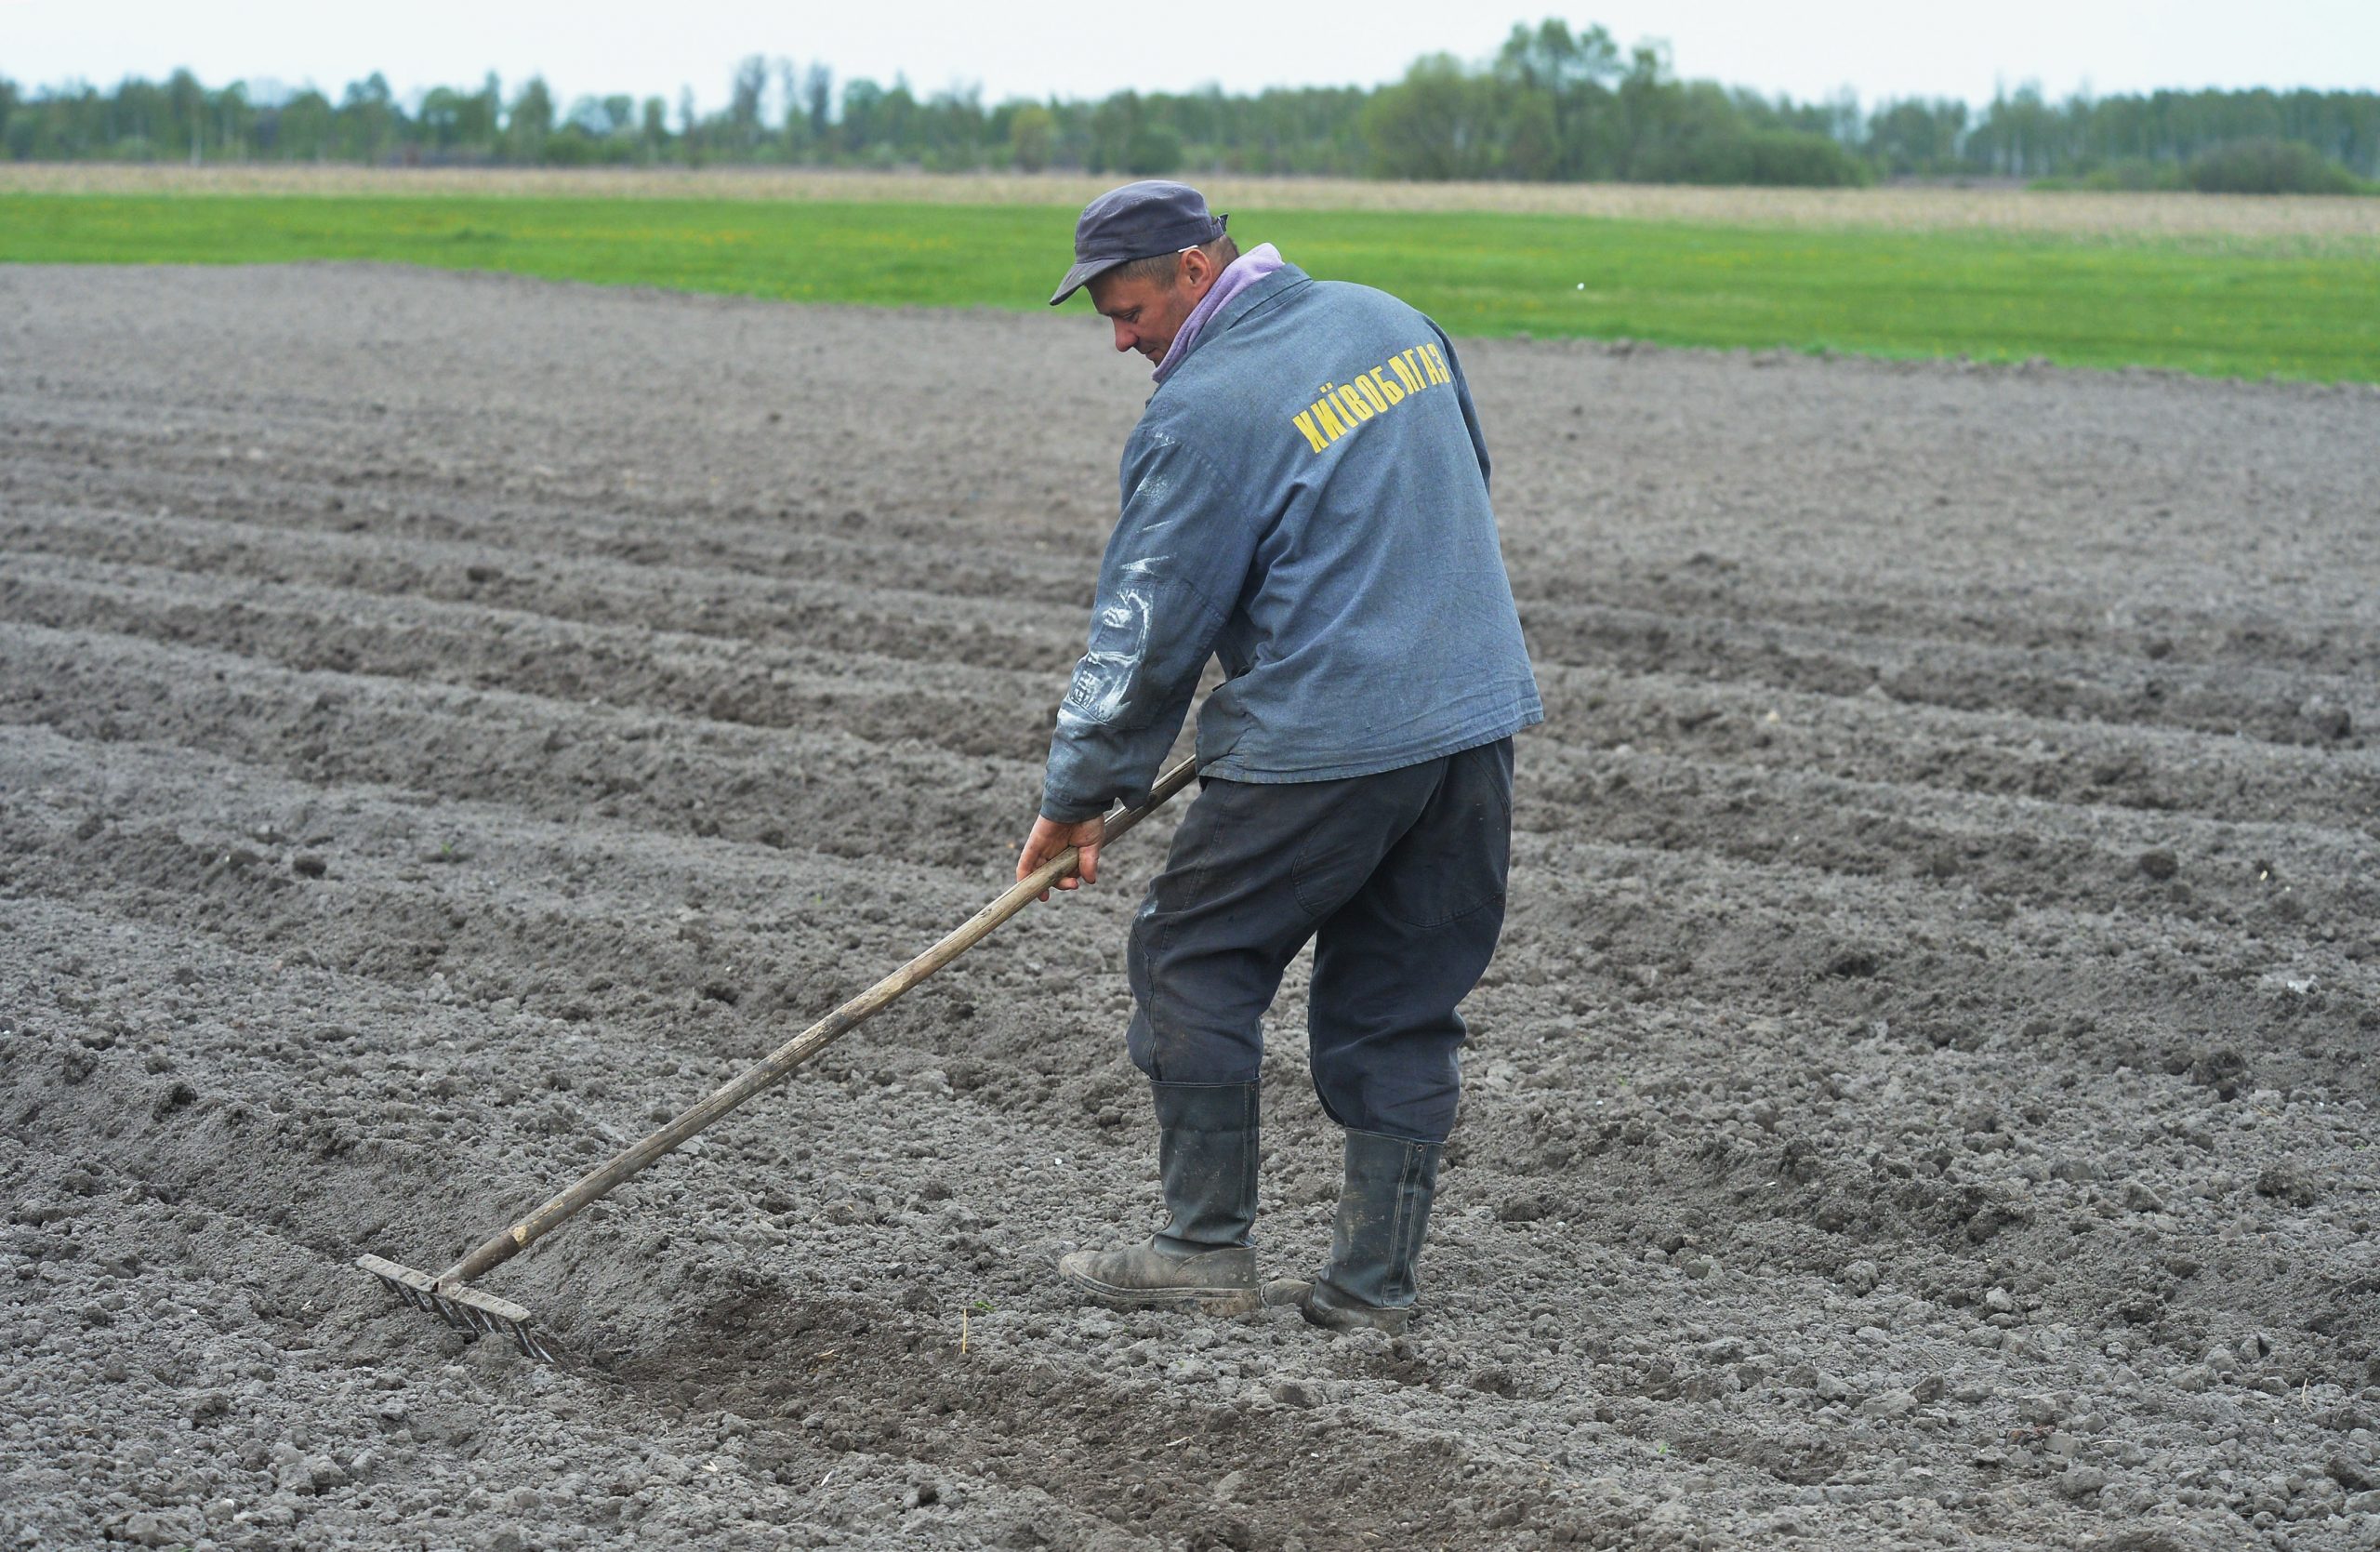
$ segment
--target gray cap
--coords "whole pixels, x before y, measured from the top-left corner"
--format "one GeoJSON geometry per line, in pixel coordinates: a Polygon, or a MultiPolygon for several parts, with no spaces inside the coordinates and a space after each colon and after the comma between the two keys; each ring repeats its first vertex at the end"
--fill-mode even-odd
{"type": "Polygon", "coordinates": [[[1228,218],[1211,215],[1202,193],[1187,185],[1165,180],[1144,180],[1125,185],[1101,195],[1085,206],[1077,223],[1075,238],[1076,261],[1050,300],[1054,307],[1100,272],[1133,259],[1173,252],[1208,243],[1223,234],[1228,218]]]}

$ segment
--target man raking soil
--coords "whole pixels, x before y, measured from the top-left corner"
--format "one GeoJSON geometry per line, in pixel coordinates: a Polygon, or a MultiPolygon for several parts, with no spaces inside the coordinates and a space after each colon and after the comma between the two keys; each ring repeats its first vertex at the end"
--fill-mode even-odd
{"type": "Polygon", "coordinates": [[[1316,1091],[1346,1133],[1346,1178],[1329,1266],[1295,1297],[1316,1324],[1403,1329],[1442,1146],[1454,1120],[1463,1026],[1455,1010],[1488,963],[1503,917],[1514,732],[1542,719],[1487,497],[1488,454],[1451,345],[1428,319],[1382,292],[1310,280],[1266,245],[1243,258],[1194,189],[1144,181],[1095,200],[1078,223],[1075,262],[1051,304],[1087,284],[1117,342],[1156,361],[1158,387],[1125,450],[1121,514],[1104,563],[1091,640],[1059,711],[1041,806],[1011,889],[931,948],[437,1275],[371,1254],[357,1264],[407,1303],[550,1360],[563,1354],[526,1308],[471,1285],[799,1067],[979,941],[1038,895],[1095,881],[1099,849],[1188,784],[1189,766],[1157,776],[1210,656],[1228,675],[1201,710],[1195,770],[1203,786],[1131,930],[1130,1054],[1153,1082],[1168,1224],[1144,1245],[1064,1258],[1064,1275],[1107,1302],[1244,1311],[1262,1300],[1250,1238],[1255,1214],[1261,1020],[1290,957],[1317,941],[1309,1020],[1316,1091]]]}
{"type": "Polygon", "coordinates": [[[1195,189],[1148,180],[1116,189],[1085,207],[1054,306],[1086,285],[1116,343],[1155,363],[1157,387],[1121,457],[1121,511],[1101,568],[1089,643],[1059,710],[1039,813],[1016,867],[1023,881],[1071,846],[1081,864],[1058,888],[1095,882],[1108,805],[1147,795],[1211,656],[1227,675],[1199,711],[1196,762],[1202,787],[1130,928],[1129,1055],[1152,1083],[1167,1223],[1147,1242],[1064,1257],[1064,1276],[1108,1304],[1246,1310],[1263,1298],[1251,1238],[1257,1206],[1261,1021],[1293,955],[1316,942],[1308,1025],[1313,1079],[1325,1109],[1345,1131],[1343,1184],[1328,1265],[1295,1295],[1307,1320],[1332,1328],[1404,1329],[1443,1147],[1455,1119],[1464,1025],[1455,1010],[1488,965],[1504,915],[1514,733],[1543,718],[1488,502],[1487,445],[1450,341],[1426,316],[1377,289],[1314,281],[1265,245],[1244,256],[1195,189]]]}

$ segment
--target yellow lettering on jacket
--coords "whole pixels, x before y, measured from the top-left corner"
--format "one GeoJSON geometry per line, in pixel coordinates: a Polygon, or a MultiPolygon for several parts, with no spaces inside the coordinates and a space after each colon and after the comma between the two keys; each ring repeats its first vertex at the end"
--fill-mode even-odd
{"type": "Polygon", "coordinates": [[[1325,381],[1317,398],[1290,419],[1313,453],[1320,454],[1361,425],[1386,414],[1426,389],[1453,381],[1450,369],[1435,345],[1424,342],[1390,356],[1384,365],[1368,368],[1343,384],[1325,381]]]}

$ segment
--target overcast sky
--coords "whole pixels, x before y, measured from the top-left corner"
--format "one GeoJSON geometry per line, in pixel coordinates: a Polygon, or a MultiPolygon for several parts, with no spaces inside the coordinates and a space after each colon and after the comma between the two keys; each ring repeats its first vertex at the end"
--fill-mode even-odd
{"type": "Polygon", "coordinates": [[[1808,99],[1852,87],[1865,100],[1909,94],[1988,99],[1997,85],[2037,80],[2055,97],[2086,86],[2102,94],[2169,86],[2380,88],[2380,0],[2009,0],[1952,6],[1901,0],[1611,0],[1580,9],[1508,0],[1505,7],[1454,7],[1442,0],[1333,0],[1182,8],[1149,0],[1094,7],[979,0],[421,0],[370,7],[277,0],[203,7],[187,0],[0,0],[0,73],[29,86],[193,70],[210,86],[241,78],[337,89],[377,68],[404,98],[435,84],[470,85],[493,69],[510,90],[532,73],[544,73],[558,99],[618,92],[675,98],[687,86],[706,110],[722,103],[734,61],[751,53],[829,64],[840,79],[905,75],[921,94],[957,84],[980,85],[987,103],[1011,95],[1094,97],[1116,91],[1382,82],[1429,50],[1485,58],[1515,20],[1556,14],[1579,27],[1600,20],[1622,44],[1665,39],[1679,73],[1808,99]]]}

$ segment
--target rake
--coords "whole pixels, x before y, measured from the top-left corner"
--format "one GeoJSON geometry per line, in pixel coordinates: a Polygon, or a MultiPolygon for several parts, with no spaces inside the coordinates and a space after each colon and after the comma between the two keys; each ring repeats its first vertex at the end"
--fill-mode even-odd
{"type": "MultiPolygon", "coordinates": [[[[438,1316],[456,1329],[504,1337],[530,1358],[548,1362],[563,1362],[571,1355],[536,1325],[529,1309],[469,1284],[512,1258],[672,1150],[767,1089],[976,944],[1078,867],[1078,851],[1068,847],[986,905],[969,921],[873,987],[846,1002],[658,1130],[633,1144],[520,1220],[496,1233],[436,1277],[377,1255],[364,1254],[355,1263],[407,1304],[438,1316]]],[[[1125,834],[1178,793],[1192,779],[1194,763],[1186,761],[1161,776],[1145,803],[1107,818],[1102,845],[1125,834]]]]}

